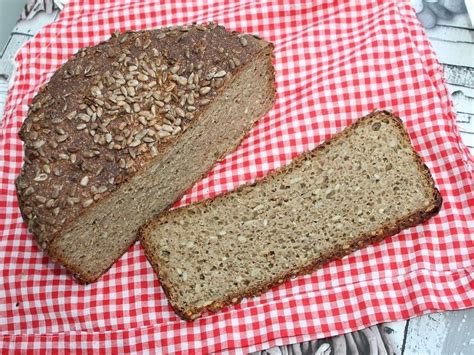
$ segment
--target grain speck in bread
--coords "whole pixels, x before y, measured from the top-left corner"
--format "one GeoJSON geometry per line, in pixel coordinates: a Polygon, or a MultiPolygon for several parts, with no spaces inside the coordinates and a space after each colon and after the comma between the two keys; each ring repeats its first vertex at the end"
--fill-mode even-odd
{"type": "Polygon", "coordinates": [[[60,68],[34,99],[20,133],[25,145],[25,162],[17,181],[17,191],[22,214],[40,245],[54,260],[64,265],[82,282],[92,282],[104,273],[133,243],[139,226],[167,208],[212,167],[215,162],[234,149],[256,121],[272,107],[275,95],[272,59],[273,44],[252,36],[236,33],[211,23],[206,25],[196,25],[117,34],[97,46],[82,49],[60,68]]]}
{"type": "Polygon", "coordinates": [[[166,212],[141,230],[141,241],[147,256],[157,274],[173,308],[183,319],[192,320],[208,310],[215,311],[227,304],[236,303],[244,297],[258,294],[294,275],[307,273],[334,259],[342,257],[359,248],[422,222],[438,212],[443,202],[428,170],[411,146],[409,137],[400,119],[385,111],[374,111],[314,150],[300,156],[288,166],[272,174],[254,186],[245,186],[234,192],[180,209],[166,212]]]}

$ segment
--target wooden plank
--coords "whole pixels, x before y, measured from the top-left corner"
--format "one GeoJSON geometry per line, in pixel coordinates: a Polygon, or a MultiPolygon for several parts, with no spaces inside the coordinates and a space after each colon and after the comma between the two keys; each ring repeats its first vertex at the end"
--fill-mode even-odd
{"type": "Polygon", "coordinates": [[[17,22],[16,26],[13,28],[12,33],[16,33],[33,35],[37,33],[45,26],[51,23],[55,20],[60,11],[56,10],[50,13],[42,12],[37,13],[34,18],[34,21],[21,21],[17,22]]]}
{"type": "Polygon", "coordinates": [[[1,122],[1,117],[3,117],[4,108],[6,103],[7,92],[8,90],[8,83],[6,79],[7,78],[0,78],[0,120],[1,122]]]}
{"type": "Polygon", "coordinates": [[[473,154],[474,156],[474,133],[461,130],[460,131],[462,141],[466,146],[470,148],[471,154],[473,154]]]}
{"type": "Polygon", "coordinates": [[[444,40],[431,39],[431,42],[439,60],[443,64],[447,64],[468,67],[474,66],[474,44],[461,42],[459,43],[443,41],[444,40]]]}
{"type": "Polygon", "coordinates": [[[465,96],[464,92],[457,91],[452,94],[453,103],[455,108],[457,112],[457,122],[461,136],[462,142],[470,148],[472,154],[474,154],[474,119],[471,117],[474,116],[474,97],[465,96]]]}
{"type": "Polygon", "coordinates": [[[408,324],[407,334],[403,351],[403,355],[422,354],[440,354],[447,335],[448,327],[446,320],[448,313],[435,313],[411,319],[408,324]]]}
{"type": "Polygon", "coordinates": [[[443,65],[446,81],[450,84],[458,85],[466,87],[474,88],[474,68],[468,67],[462,67],[450,65],[443,65]]]}
{"type": "Polygon", "coordinates": [[[446,26],[436,26],[430,29],[425,29],[429,39],[448,41],[455,42],[465,42],[470,43],[474,42],[474,30],[462,28],[446,26]]]}
{"type": "Polygon", "coordinates": [[[404,350],[404,355],[417,354],[474,354],[474,309],[466,309],[468,310],[455,311],[431,314],[416,318],[411,319],[408,326],[404,350]]]}
{"type": "Polygon", "coordinates": [[[463,92],[459,91],[457,91],[452,94],[452,98],[455,110],[458,112],[473,113],[474,113],[474,98],[472,97],[466,96],[463,92]]]}
{"type": "Polygon", "coordinates": [[[450,84],[448,83],[447,85],[449,93],[452,95],[456,92],[461,92],[466,96],[470,97],[474,97],[474,87],[467,87],[456,85],[450,84]]]}
{"type": "Polygon", "coordinates": [[[450,312],[446,318],[449,323],[447,334],[441,353],[446,354],[448,353],[453,354],[474,354],[474,309],[467,309],[469,310],[462,311],[450,312]]]}
{"type": "MultiPolygon", "coordinates": [[[[474,114],[467,113],[461,112],[457,112],[456,116],[456,122],[458,123],[459,127],[462,127],[462,125],[470,124],[474,124],[474,114]]],[[[464,126],[464,129],[468,130],[467,126],[464,126]]]]}
{"type": "Polygon", "coordinates": [[[402,321],[392,322],[386,322],[381,325],[382,330],[389,338],[390,336],[391,341],[395,348],[395,354],[401,354],[405,336],[405,331],[409,321],[403,320],[402,321]]]}
{"type": "Polygon", "coordinates": [[[473,28],[473,25],[472,25],[468,14],[466,13],[464,14],[460,14],[456,15],[451,19],[450,20],[438,19],[437,24],[440,25],[444,25],[452,27],[466,28],[468,29],[473,28]]]}

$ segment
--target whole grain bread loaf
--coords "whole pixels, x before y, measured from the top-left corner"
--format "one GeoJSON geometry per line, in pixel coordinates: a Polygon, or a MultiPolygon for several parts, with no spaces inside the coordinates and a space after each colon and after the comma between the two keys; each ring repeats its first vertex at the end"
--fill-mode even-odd
{"type": "Polygon", "coordinates": [[[256,295],[296,275],[310,272],[323,264],[346,255],[359,248],[422,222],[439,211],[442,199],[427,168],[413,149],[408,135],[400,119],[385,111],[376,111],[361,119],[322,145],[299,157],[288,166],[272,174],[254,186],[245,186],[232,193],[165,213],[141,229],[141,241],[147,256],[157,274],[173,308],[183,319],[193,320],[207,310],[215,311],[228,304],[239,302],[243,297],[256,295]]]}
{"type": "Polygon", "coordinates": [[[255,36],[229,32],[224,27],[211,24],[184,26],[145,31],[118,33],[99,45],[82,49],[63,65],[41,89],[34,99],[20,133],[25,145],[24,167],[17,179],[17,191],[22,214],[41,247],[56,261],[64,265],[82,282],[94,282],[135,242],[138,227],[155,215],[165,210],[211,168],[213,164],[235,148],[254,123],[273,106],[275,95],[272,56],[273,45],[255,36]]]}

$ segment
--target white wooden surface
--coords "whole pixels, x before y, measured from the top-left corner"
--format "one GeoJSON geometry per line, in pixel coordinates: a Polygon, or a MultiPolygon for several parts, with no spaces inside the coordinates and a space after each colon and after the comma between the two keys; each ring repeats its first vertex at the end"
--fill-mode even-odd
{"type": "Polygon", "coordinates": [[[426,31],[439,60],[443,64],[445,72],[445,76],[458,118],[458,122],[461,135],[463,141],[470,149],[474,155],[474,43],[474,29],[470,22],[468,14],[455,15],[452,20],[439,20],[437,26],[426,31]]]}

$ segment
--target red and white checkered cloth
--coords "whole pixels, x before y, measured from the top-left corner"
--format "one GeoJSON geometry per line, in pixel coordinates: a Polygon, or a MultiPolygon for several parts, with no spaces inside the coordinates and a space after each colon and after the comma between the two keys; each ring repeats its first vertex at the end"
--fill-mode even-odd
{"type": "Polygon", "coordinates": [[[216,0],[204,4],[200,1],[71,1],[56,22],[48,26],[21,50],[17,58],[19,65],[15,82],[10,91],[0,132],[0,218],[2,235],[0,241],[0,312],[1,348],[13,351],[36,350],[42,352],[71,349],[117,353],[153,350],[162,353],[194,352],[242,352],[348,332],[377,323],[405,318],[434,311],[474,307],[474,229],[473,158],[460,140],[440,66],[408,2],[343,1],[315,4],[311,1],[238,1],[226,4],[216,0]],[[298,154],[314,147],[374,108],[391,109],[405,121],[414,145],[433,174],[444,200],[442,211],[429,221],[328,265],[310,275],[296,278],[262,295],[191,323],[180,320],[173,312],[139,244],[132,247],[111,270],[95,284],[85,286],[75,283],[63,268],[54,264],[38,249],[21,218],[15,193],[14,180],[22,165],[22,146],[17,135],[32,98],[58,67],[80,48],[98,43],[115,31],[146,29],[211,20],[239,31],[258,34],[275,43],[278,100],[275,106],[237,150],[220,163],[175,206],[181,206],[233,189],[287,163],[298,154]]]}

